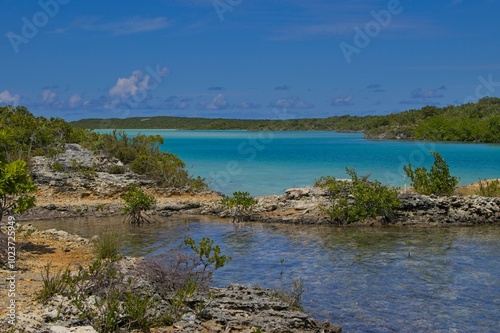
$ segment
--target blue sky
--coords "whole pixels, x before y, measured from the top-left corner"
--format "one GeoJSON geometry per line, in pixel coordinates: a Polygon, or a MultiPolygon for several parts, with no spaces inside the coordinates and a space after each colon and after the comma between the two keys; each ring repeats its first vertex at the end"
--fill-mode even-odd
{"type": "Polygon", "coordinates": [[[409,0],[335,0],[161,0],[134,1],[54,0],[26,1],[0,0],[0,12],[4,13],[0,22],[0,105],[26,105],[34,114],[69,119],[164,115],[271,119],[317,117],[348,114],[355,115],[384,114],[433,105],[441,106],[471,102],[485,96],[500,96],[500,0],[443,0],[439,1],[409,0]]]}

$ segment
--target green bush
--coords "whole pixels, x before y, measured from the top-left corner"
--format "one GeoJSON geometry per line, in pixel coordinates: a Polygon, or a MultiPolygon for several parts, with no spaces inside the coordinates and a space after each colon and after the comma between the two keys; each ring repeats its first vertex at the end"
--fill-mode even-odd
{"type": "Polygon", "coordinates": [[[36,190],[36,186],[34,185],[28,172],[26,162],[22,160],[17,160],[10,163],[4,163],[0,162],[0,221],[2,220],[4,213],[22,213],[35,205],[35,197],[33,194],[36,190]]]}
{"type": "Polygon", "coordinates": [[[57,162],[55,162],[51,164],[50,167],[53,171],[59,172],[63,172],[64,171],[64,167],[61,163],[57,162]]]}
{"type": "Polygon", "coordinates": [[[137,185],[132,185],[126,193],[121,197],[125,202],[124,212],[127,215],[125,221],[131,224],[135,224],[140,225],[146,222],[150,222],[150,220],[144,211],[151,210],[156,203],[156,199],[152,196],[144,193],[137,185]]]}
{"type": "Polygon", "coordinates": [[[124,174],[126,170],[124,166],[117,165],[113,165],[108,168],[107,172],[111,174],[124,174]]]}
{"type": "Polygon", "coordinates": [[[63,293],[66,289],[65,278],[69,273],[69,270],[63,271],[59,270],[54,274],[52,274],[51,269],[51,263],[44,266],[41,274],[42,280],[42,289],[38,292],[37,296],[37,300],[43,303],[50,299],[54,295],[63,293]]]}
{"type": "Polygon", "coordinates": [[[221,252],[219,245],[213,246],[214,242],[211,238],[203,237],[201,241],[197,245],[195,240],[191,238],[186,238],[184,241],[185,245],[192,249],[198,256],[200,261],[203,266],[203,271],[207,271],[207,268],[212,265],[214,266],[213,270],[218,270],[216,269],[223,267],[227,263],[233,259],[219,253],[221,252]]]}
{"type": "Polygon", "coordinates": [[[359,177],[353,169],[346,168],[347,173],[351,176],[351,181],[339,181],[332,177],[323,177],[316,181],[316,184],[328,191],[328,196],[330,203],[328,207],[323,207],[323,211],[334,221],[340,224],[347,224],[358,221],[362,221],[368,218],[374,218],[378,216],[382,216],[385,222],[392,220],[394,211],[400,204],[396,190],[383,185],[377,181],[369,181],[367,177],[359,177]]]}
{"type": "Polygon", "coordinates": [[[479,184],[479,189],[477,193],[478,195],[486,197],[500,197],[500,179],[495,179],[497,180],[486,181],[485,179],[484,183],[480,179],[479,184]]]}
{"type": "Polygon", "coordinates": [[[406,174],[411,180],[411,185],[417,193],[427,195],[435,194],[438,195],[452,195],[459,181],[458,177],[450,176],[449,167],[439,152],[431,151],[431,153],[434,157],[434,163],[429,172],[424,166],[413,170],[411,164],[403,167],[406,174]]]}
{"type": "Polygon", "coordinates": [[[233,222],[236,221],[240,221],[248,218],[249,213],[250,213],[252,208],[257,204],[257,200],[250,196],[249,192],[241,192],[237,191],[239,192],[234,192],[232,197],[224,197],[221,201],[222,206],[230,210],[233,218],[233,222]]]}
{"type": "Polygon", "coordinates": [[[93,242],[93,252],[96,259],[101,260],[107,259],[111,261],[116,261],[121,258],[122,242],[122,238],[117,234],[112,232],[110,233],[104,233],[98,236],[93,242]]]}

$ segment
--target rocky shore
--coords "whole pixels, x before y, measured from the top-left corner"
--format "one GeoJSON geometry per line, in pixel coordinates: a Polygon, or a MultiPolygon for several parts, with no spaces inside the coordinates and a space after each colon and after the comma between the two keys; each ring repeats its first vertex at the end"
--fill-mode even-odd
{"type": "MultiPolygon", "coordinates": [[[[178,189],[158,188],[150,181],[141,176],[130,172],[118,161],[109,161],[94,155],[89,151],[76,144],[67,144],[65,152],[52,159],[37,156],[33,161],[32,176],[39,190],[37,194],[37,207],[18,217],[22,220],[45,219],[80,216],[105,216],[121,214],[123,206],[121,196],[131,184],[139,185],[148,193],[154,195],[158,202],[154,210],[148,213],[155,215],[168,216],[177,214],[206,215],[227,217],[231,215],[220,203],[223,196],[213,191],[196,192],[188,189],[178,189]],[[109,174],[110,167],[123,167],[123,174],[109,174]],[[54,162],[58,167],[59,171],[54,171],[54,162]],[[83,172],[90,168],[92,172],[83,172]]],[[[401,206],[396,212],[391,224],[400,225],[471,225],[500,222],[500,198],[472,196],[457,196],[445,197],[420,195],[413,193],[400,193],[401,206]]],[[[287,189],[284,194],[260,197],[257,204],[248,216],[249,221],[306,224],[327,224],[331,223],[321,208],[330,204],[325,190],[313,187],[287,189]]],[[[375,219],[360,224],[381,224],[380,220],[375,219]]]]}

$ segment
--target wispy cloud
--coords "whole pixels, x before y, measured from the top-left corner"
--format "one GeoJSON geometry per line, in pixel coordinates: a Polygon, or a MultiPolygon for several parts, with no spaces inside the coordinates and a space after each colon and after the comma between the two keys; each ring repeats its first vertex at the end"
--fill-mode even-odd
{"type": "Polygon", "coordinates": [[[288,85],[284,84],[283,85],[279,85],[274,88],[274,90],[281,91],[287,91],[291,89],[292,88],[288,85]]]}
{"type": "Polygon", "coordinates": [[[381,84],[371,84],[366,87],[366,89],[370,92],[375,93],[379,93],[384,92],[387,90],[383,89],[381,84]]]}
{"type": "Polygon", "coordinates": [[[224,87],[220,86],[211,86],[213,87],[209,87],[208,90],[211,91],[224,91],[225,89],[224,87]]]}
{"type": "Polygon", "coordinates": [[[418,88],[414,89],[411,93],[411,98],[416,99],[421,99],[438,98],[442,98],[445,96],[439,91],[442,91],[448,89],[444,86],[442,86],[436,89],[431,89],[423,90],[422,88],[418,88]]]}
{"type": "Polygon", "coordinates": [[[271,108],[279,108],[298,109],[309,109],[314,107],[314,105],[301,100],[297,97],[289,97],[291,98],[286,98],[278,99],[270,103],[269,106],[271,108]]]}
{"type": "Polygon", "coordinates": [[[201,101],[197,103],[196,108],[202,110],[222,110],[227,109],[232,106],[231,105],[223,94],[220,94],[213,96],[211,102],[205,102],[201,101]]]}
{"type": "Polygon", "coordinates": [[[420,71],[465,71],[488,70],[496,70],[500,69],[500,64],[487,64],[485,65],[475,65],[453,66],[444,65],[428,66],[422,66],[402,67],[398,68],[399,70],[420,71]]]}
{"type": "Polygon", "coordinates": [[[351,95],[345,95],[347,96],[342,96],[336,97],[332,99],[331,104],[333,106],[346,106],[353,105],[353,96],[351,95]]]}
{"type": "Polygon", "coordinates": [[[18,105],[21,97],[17,94],[12,94],[8,91],[10,90],[5,90],[1,92],[0,93],[0,104],[4,104],[16,106],[18,105]]]}
{"type": "Polygon", "coordinates": [[[89,31],[96,31],[105,32],[114,35],[126,35],[147,32],[161,30],[171,25],[165,17],[146,18],[137,16],[123,19],[111,22],[105,22],[101,19],[95,18],[81,18],[73,22],[72,28],[89,31]]]}

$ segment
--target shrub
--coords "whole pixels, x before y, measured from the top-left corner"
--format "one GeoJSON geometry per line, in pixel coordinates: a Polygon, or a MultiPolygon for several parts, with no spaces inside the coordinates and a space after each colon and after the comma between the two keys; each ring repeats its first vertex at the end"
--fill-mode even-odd
{"type": "Polygon", "coordinates": [[[117,165],[113,165],[108,168],[107,172],[111,174],[123,174],[127,171],[126,170],[124,166],[117,165]]]}
{"type": "Polygon", "coordinates": [[[44,266],[41,274],[42,280],[42,289],[37,293],[37,298],[40,302],[44,303],[48,300],[54,295],[63,293],[66,290],[65,277],[70,272],[67,270],[64,272],[59,270],[54,274],[52,274],[51,269],[51,263],[44,266]]]}
{"type": "Polygon", "coordinates": [[[31,194],[36,191],[36,186],[34,185],[28,172],[26,162],[22,160],[17,160],[11,163],[0,163],[0,221],[1,221],[4,213],[12,211],[16,213],[22,213],[35,205],[35,197],[31,194]]]}
{"type": "Polygon", "coordinates": [[[140,225],[146,222],[150,223],[150,220],[144,211],[151,210],[156,203],[156,199],[152,196],[144,193],[137,185],[133,185],[129,188],[128,192],[123,195],[122,198],[125,202],[124,212],[127,214],[125,221],[134,224],[140,225]]]}
{"type": "Polygon", "coordinates": [[[442,195],[450,195],[454,192],[455,188],[459,181],[458,177],[450,176],[449,167],[439,152],[431,151],[431,153],[434,157],[434,162],[429,172],[424,166],[413,170],[411,164],[403,167],[406,174],[411,180],[412,184],[411,185],[417,193],[427,195],[433,194],[442,195]]]}
{"type": "Polygon", "coordinates": [[[233,222],[242,220],[247,219],[250,212],[253,206],[257,204],[257,200],[250,196],[249,192],[241,192],[237,191],[239,192],[234,192],[232,197],[224,197],[221,201],[221,203],[225,208],[230,210],[233,218],[233,222]]]}
{"type": "Polygon", "coordinates": [[[496,180],[487,181],[485,180],[483,185],[483,181],[479,180],[479,189],[477,193],[478,195],[488,197],[500,197],[500,180],[496,178],[496,180]]]}
{"type": "Polygon", "coordinates": [[[122,244],[121,245],[122,240],[121,237],[115,233],[105,233],[96,238],[93,242],[93,252],[96,259],[108,259],[111,261],[118,261],[121,257],[120,252],[121,254],[122,244]]]}
{"type": "Polygon", "coordinates": [[[332,177],[321,177],[316,183],[327,190],[330,203],[328,207],[323,207],[323,211],[334,221],[340,224],[362,221],[368,218],[373,218],[378,216],[382,216],[386,222],[392,220],[394,211],[400,204],[396,190],[383,185],[377,181],[369,181],[367,176],[359,178],[356,171],[352,169],[346,168],[347,173],[351,176],[351,181],[339,181],[332,177]]]}
{"type": "Polygon", "coordinates": [[[281,283],[281,285],[277,287],[273,288],[274,296],[284,302],[293,310],[302,310],[302,296],[305,291],[305,287],[301,278],[294,278],[288,283],[290,284],[281,283]]]}
{"type": "Polygon", "coordinates": [[[58,172],[62,172],[64,171],[64,167],[61,163],[57,162],[55,162],[51,164],[50,167],[53,171],[58,172]]]}
{"type": "Polygon", "coordinates": [[[220,249],[219,245],[213,246],[214,242],[211,238],[203,237],[201,241],[197,245],[195,240],[191,238],[186,238],[184,241],[185,245],[192,249],[198,256],[200,261],[203,266],[203,271],[206,271],[208,267],[212,265],[214,266],[213,270],[218,270],[216,269],[223,267],[227,263],[233,259],[231,258],[220,254],[220,249]]]}

